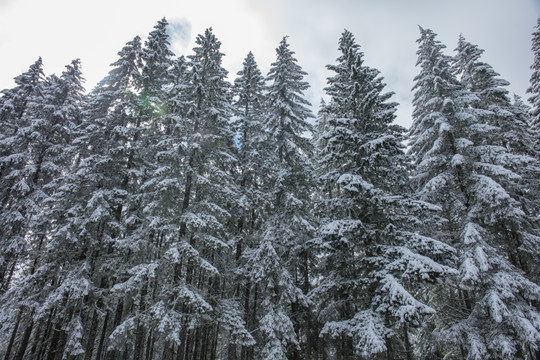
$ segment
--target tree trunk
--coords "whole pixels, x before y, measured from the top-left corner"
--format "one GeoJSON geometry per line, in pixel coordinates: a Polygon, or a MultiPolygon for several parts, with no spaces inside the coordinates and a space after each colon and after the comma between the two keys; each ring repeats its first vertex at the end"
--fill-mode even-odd
{"type": "MultiPolygon", "coordinates": [[[[253,328],[250,313],[250,308],[249,304],[250,296],[250,289],[251,285],[249,281],[247,281],[244,294],[244,320],[246,324],[246,327],[249,332],[251,332],[253,328]]],[[[242,346],[241,356],[241,360],[247,360],[248,352],[248,347],[246,346],[242,346]]]]}
{"type": "Polygon", "coordinates": [[[38,359],[43,359],[45,353],[47,348],[47,340],[52,330],[53,325],[53,321],[52,321],[55,311],[54,312],[51,308],[44,334],[41,337],[39,350],[38,355],[38,359]]]}
{"type": "Polygon", "coordinates": [[[237,359],[236,354],[237,350],[237,346],[231,341],[234,341],[234,338],[231,338],[231,340],[229,343],[228,349],[228,353],[227,360],[235,360],[237,359]]]}
{"type": "Polygon", "coordinates": [[[40,320],[38,324],[37,329],[35,333],[34,338],[32,342],[32,346],[30,352],[30,358],[34,359],[37,349],[38,345],[41,340],[43,331],[43,320],[40,320]]]}
{"type": "MultiPolygon", "coordinates": [[[[121,298],[118,302],[115,312],[115,316],[113,322],[113,330],[120,325],[122,318],[124,306],[124,302],[121,298]]],[[[117,350],[107,350],[106,356],[106,360],[116,360],[118,352],[120,351],[117,350]]]]}
{"type": "Polygon", "coordinates": [[[385,342],[386,342],[387,351],[386,352],[386,359],[389,360],[394,360],[394,353],[392,341],[391,337],[387,337],[385,342]]]}
{"type": "Polygon", "coordinates": [[[33,309],[30,315],[30,323],[27,327],[23,335],[18,351],[14,360],[23,360],[29,343],[30,336],[32,332],[34,323],[33,317],[34,313],[33,309]]]}
{"type": "MultiPolygon", "coordinates": [[[[153,358],[154,346],[154,342],[153,333],[151,329],[147,340],[147,346],[146,351],[145,360],[150,360],[153,358]]],[[[174,353],[172,352],[169,357],[163,358],[166,359],[172,359],[174,353]]]]}
{"type": "Polygon", "coordinates": [[[97,334],[97,330],[99,323],[99,317],[98,312],[96,308],[94,308],[94,310],[92,314],[92,319],[88,333],[88,339],[86,345],[85,351],[84,360],[91,360],[92,358],[93,353],[95,345],[95,342],[97,334]]]}
{"type": "Polygon", "coordinates": [[[61,334],[62,332],[61,328],[61,324],[57,323],[53,325],[53,332],[51,340],[49,349],[46,360],[54,360],[59,350],[59,346],[61,334]]]}
{"type": "Polygon", "coordinates": [[[14,256],[16,257],[14,258],[10,269],[6,281],[5,279],[5,283],[2,284],[2,291],[7,291],[9,288],[11,281],[13,277],[14,271],[15,270],[18,258],[18,256],[14,256]]]}
{"type": "Polygon", "coordinates": [[[13,346],[14,342],[22,316],[23,311],[24,310],[20,309],[19,310],[15,324],[14,328],[13,328],[11,336],[8,345],[4,359],[9,360],[13,346]]]}
{"type": "Polygon", "coordinates": [[[404,345],[405,349],[406,357],[407,360],[413,360],[413,357],[412,350],[408,333],[408,327],[406,323],[404,323],[403,329],[404,345]]]}
{"type": "MultiPolygon", "coordinates": [[[[145,343],[145,327],[139,319],[137,322],[137,327],[135,336],[134,355],[134,360],[143,360],[144,349],[145,343]]],[[[148,280],[146,280],[143,285],[140,296],[140,306],[139,311],[144,312],[146,305],[146,297],[148,285],[148,280]]]]}
{"type": "Polygon", "coordinates": [[[96,355],[96,360],[100,360],[101,358],[105,340],[105,336],[107,331],[108,321],[110,314],[109,310],[107,310],[103,322],[99,343],[96,355]]]}

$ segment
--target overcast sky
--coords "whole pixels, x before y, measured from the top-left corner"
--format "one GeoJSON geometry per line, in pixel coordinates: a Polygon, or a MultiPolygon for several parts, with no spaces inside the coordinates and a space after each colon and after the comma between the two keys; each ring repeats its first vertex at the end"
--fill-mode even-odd
{"type": "Polygon", "coordinates": [[[400,103],[397,122],[405,126],[410,125],[413,78],[419,71],[415,66],[419,25],[433,30],[447,47],[447,53],[452,55],[460,32],[468,40],[485,50],[483,59],[512,84],[509,91],[525,97],[533,58],[530,48],[531,35],[540,12],[540,0],[268,0],[83,0],[0,0],[0,89],[12,87],[14,77],[27,70],[28,66],[41,56],[46,74],[60,74],[72,59],[81,58],[87,91],[109,72],[108,65],[116,60],[118,51],[136,35],[145,38],[159,19],[165,16],[171,25],[173,48],[176,55],[190,55],[196,35],[211,27],[222,43],[222,50],[226,55],[223,65],[229,72],[229,80],[234,79],[247,53],[252,50],[262,71],[266,73],[271,62],[275,61],[275,49],[283,36],[288,35],[292,50],[296,52],[299,63],[309,75],[308,80],[312,87],[307,94],[316,112],[328,74],[325,65],[334,62],[337,56],[337,42],[344,28],[353,32],[365,55],[365,63],[380,70],[389,90],[396,93],[393,100],[400,103]]]}

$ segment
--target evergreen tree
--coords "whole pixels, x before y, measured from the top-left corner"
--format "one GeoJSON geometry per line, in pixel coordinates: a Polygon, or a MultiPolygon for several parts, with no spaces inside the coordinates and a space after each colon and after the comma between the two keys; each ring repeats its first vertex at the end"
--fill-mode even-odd
{"type": "Polygon", "coordinates": [[[220,43],[209,28],[204,34],[197,37],[193,55],[189,56],[186,64],[180,59],[169,73],[173,80],[170,86],[166,115],[161,117],[161,125],[155,128],[159,136],[157,157],[160,165],[144,187],[155,191],[146,208],[152,210],[149,224],[165,253],[153,263],[160,281],[151,311],[161,325],[156,330],[166,333],[172,331],[166,338],[165,355],[175,354],[188,360],[206,356],[215,356],[216,348],[212,346],[224,329],[229,335],[229,343],[250,344],[253,340],[245,328],[237,302],[229,298],[229,293],[224,291],[226,281],[223,277],[229,267],[230,251],[229,243],[231,214],[229,210],[237,205],[238,193],[232,175],[236,160],[232,129],[229,120],[232,114],[230,86],[225,80],[227,73],[221,65],[220,43]],[[167,193],[174,195],[173,199],[168,198],[167,193]],[[177,197],[175,204],[170,203],[177,197]]]}
{"type": "Polygon", "coordinates": [[[485,161],[491,163],[489,173],[497,177],[497,181],[519,202],[514,205],[523,209],[513,211],[514,217],[499,219],[501,231],[507,233],[507,237],[515,240],[508,243],[507,251],[511,256],[511,262],[525,271],[534,271],[537,275],[539,270],[533,270],[538,260],[539,239],[532,234],[534,227],[531,221],[535,215],[534,208],[539,198],[534,193],[538,191],[539,163],[535,158],[534,139],[528,127],[528,118],[520,108],[512,103],[505,88],[509,83],[499,78],[497,74],[489,64],[484,63],[479,60],[483,51],[460,36],[455,61],[455,70],[461,77],[461,81],[473,98],[470,104],[470,110],[474,115],[478,122],[486,126],[485,132],[490,138],[490,145],[502,147],[500,154],[494,161],[485,161]],[[515,175],[505,174],[504,168],[511,170],[515,175]]]}
{"type": "Polygon", "coordinates": [[[372,359],[382,356],[392,360],[402,348],[409,360],[413,357],[409,328],[420,325],[424,317],[434,313],[433,309],[418,299],[416,293],[421,291],[423,282],[430,282],[453,270],[429,258],[437,256],[442,259],[452,251],[447,246],[433,239],[419,235],[421,213],[433,207],[428,204],[410,199],[403,195],[407,179],[407,159],[403,151],[403,128],[391,125],[397,104],[388,101],[393,94],[384,92],[385,85],[377,70],[364,65],[363,55],[350,32],[345,30],[339,42],[340,55],[335,64],[327,67],[336,74],[329,78],[326,90],[331,99],[324,109],[326,126],[319,126],[325,132],[317,137],[322,138],[319,159],[323,194],[324,218],[318,234],[317,242],[321,252],[318,276],[319,283],[310,296],[318,302],[319,317],[324,326],[321,333],[335,339],[332,356],[345,359],[355,358],[355,354],[372,359]],[[404,335],[396,336],[398,330],[404,335]]]}
{"type": "Polygon", "coordinates": [[[538,135],[540,131],[540,17],[539,17],[534,31],[532,35],[532,51],[534,55],[534,60],[531,68],[533,72],[530,79],[530,86],[527,91],[531,95],[528,99],[532,106],[532,109],[530,113],[532,117],[531,126],[532,130],[536,133],[537,140],[536,145],[536,150],[540,151],[540,135],[538,135]]]}
{"type": "Polygon", "coordinates": [[[77,168],[63,179],[65,185],[59,193],[57,207],[59,213],[68,209],[71,216],[63,220],[64,233],[57,234],[58,239],[77,243],[71,249],[76,251],[65,253],[61,258],[70,259],[70,266],[65,268],[66,277],[87,285],[83,301],[78,303],[75,311],[85,311],[78,321],[82,323],[82,338],[79,342],[79,349],[84,349],[85,359],[91,359],[96,351],[98,358],[107,351],[105,333],[112,331],[120,319],[110,320],[115,308],[125,301],[109,291],[128,264],[128,250],[123,239],[128,237],[126,215],[129,206],[130,194],[133,190],[133,168],[132,153],[137,146],[134,142],[140,109],[136,95],[140,89],[141,49],[140,37],[135,37],[118,53],[119,57],[108,74],[90,94],[84,112],[85,121],[81,124],[78,138],[75,143],[79,150],[80,159],[77,168]]]}
{"type": "MultiPolygon", "coordinates": [[[[252,283],[250,274],[244,270],[246,255],[260,244],[260,226],[268,216],[268,184],[269,170],[268,166],[270,145],[266,141],[263,120],[265,109],[265,80],[259,69],[251,51],[244,60],[242,71],[238,72],[233,86],[236,139],[238,146],[238,182],[241,199],[236,210],[237,222],[237,228],[234,240],[237,275],[230,274],[231,287],[236,287],[235,291],[236,295],[243,303],[243,318],[249,331],[256,329],[257,285],[252,283]]],[[[241,353],[241,359],[253,359],[253,347],[242,346],[241,353]]],[[[229,353],[231,358],[235,358],[232,353],[237,351],[232,349],[229,353]]]]}
{"type": "Polygon", "coordinates": [[[250,272],[251,282],[257,285],[261,302],[259,325],[262,338],[260,353],[263,359],[299,358],[300,339],[305,339],[308,324],[305,318],[308,304],[305,295],[309,287],[308,276],[312,253],[307,241],[312,237],[315,223],[311,210],[311,196],[313,188],[313,169],[311,161],[313,154],[313,146],[304,133],[312,131],[308,119],[313,116],[308,108],[309,104],[304,97],[304,92],[309,86],[303,79],[306,74],[297,63],[286,39],[284,37],[276,51],[277,59],[271,66],[267,79],[270,83],[268,88],[266,113],[264,118],[265,136],[264,143],[271,145],[267,152],[268,159],[264,164],[270,172],[267,181],[270,204],[269,215],[264,221],[260,229],[261,240],[257,247],[247,255],[246,270],[250,272]]]}
{"type": "MultiPolygon", "coordinates": [[[[525,359],[538,343],[537,310],[530,304],[538,299],[540,287],[528,279],[518,267],[515,258],[516,238],[512,233],[511,225],[520,223],[524,213],[509,188],[519,177],[504,162],[514,157],[500,143],[500,128],[487,120],[483,115],[494,115],[474,106],[489,100],[479,91],[474,91],[470,80],[481,74],[492,80],[491,85],[499,86],[503,83],[495,80],[489,66],[483,65],[466,73],[463,86],[454,76],[450,67],[451,58],[441,53],[445,46],[437,40],[434,31],[420,28],[418,63],[421,67],[420,74],[416,77],[413,119],[410,147],[416,165],[415,178],[418,193],[425,199],[441,204],[443,216],[447,219],[443,239],[457,249],[459,274],[453,280],[452,290],[446,297],[446,308],[441,313],[446,319],[439,324],[443,341],[456,347],[447,347],[447,355],[461,352],[462,358],[473,359],[497,358],[508,359],[525,359]]],[[[487,94],[498,95],[502,91],[495,89],[487,94]]],[[[475,60],[461,62],[471,65],[475,60]]],[[[526,238],[533,241],[530,233],[526,238]]]]}
{"type": "Polygon", "coordinates": [[[454,71],[461,76],[461,82],[471,96],[471,105],[476,111],[476,116],[481,117],[480,122],[500,128],[498,143],[509,151],[526,155],[534,155],[534,139],[529,130],[527,117],[519,116],[519,109],[514,106],[508,95],[508,91],[505,87],[509,85],[508,81],[502,80],[490,65],[480,61],[483,51],[476,46],[466,41],[464,37],[460,35],[458,43],[457,52],[454,62],[454,71]]]}
{"type": "MultiPolygon", "coordinates": [[[[63,271],[56,266],[62,263],[62,252],[55,251],[57,226],[54,206],[63,175],[70,172],[77,153],[72,143],[76,133],[76,129],[81,120],[81,108],[83,101],[82,75],[79,60],[74,60],[59,77],[52,75],[47,79],[33,97],[22,121],[27,126],[20,126],[15,136],[19,137],[18,141],[26,150],[22,161],[23,167],[13,175],[18,177],[17,182],[26,186],[24,196],[19,198],[18,202],[25,210],[26,221],[23,236],[28,243],[29,254],[19,275],[19,282],[8,291],[2,301],[10,300],[2,310],[9,316],[17,315],[7,351],[8,356],[22,315],[24,322],[24,332],[18,343],[16,357],[22,359],[28,347],[30,336],[38,337],[42,335],[34,331],[34,324],[45,317],[47,311],[57,306],[62,297],[55,291],[57,286],[65,289],[70,287],[70,282],[63,277],[63,271]]],[[[67,339],[63,337],[65,331],[60,328],[66,317],[65,312],[59,310],[54,318],[50,318],[49,322],[59,326],[51,334],[51,349],[62,351],[67,339]]],[[[64,218],[70,215],[63,213],[64,218]]]]}
{"type": "Polygon", "coordinates": [[[24,237],[26,229],[27,216],[31,210],[27,208],[24,199],[31,190],[21,174],[26,165],[27,140],[21,131],[28,127],[30,119],[25,115],[32,102],[38,99],[38,90],[43,80],[42,62],[40,57],[26,72],[15,78],[16,88],[2,91],[0,99],[0,207],[2,214],[0,222],[0,293],[8,289],[17,265],[18,260],[23,260],[27,249],[24,237]]]}

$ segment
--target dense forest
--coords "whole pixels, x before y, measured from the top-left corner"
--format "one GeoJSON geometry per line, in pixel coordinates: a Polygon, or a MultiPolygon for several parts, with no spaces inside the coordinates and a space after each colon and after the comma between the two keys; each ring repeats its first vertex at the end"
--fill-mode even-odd
{"type": "Polygon", "coordinates": [[[210,28],[198,36],[191,54],[177,57],[170,48],[166,19],[160,20],[144,41],[137,36],[121,49],[107,76],[91,92],[85,92],[79,59],[72,62],[60,76],[43,74],[41,57],[15,80],[16,85],[0,94],[0,356],[4,359],[138,360],[163,359],[188,360],[299,360],[406,359],[431,360],[540,359],[540,18],[532,35],[533,73],[528,91],[530,106],[506,89],[509,83],[481,58],[484,51],[461,36],[451,56],[432,30],[420,28],[411,129],[394,124],[396,107],[379,71],[367,65],[352,32],[345,30],[337,41],[338,59],[327,67],[331,73],[316,115],[306,97],[306,76],[285,36],[265,77],[250,52],[232,82],[222,64],[221,44],[210,28]]]}

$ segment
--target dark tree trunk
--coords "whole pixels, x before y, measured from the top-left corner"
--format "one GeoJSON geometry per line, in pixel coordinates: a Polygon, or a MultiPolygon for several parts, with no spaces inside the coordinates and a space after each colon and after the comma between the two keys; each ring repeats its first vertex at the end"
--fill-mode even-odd
{"type": "Polygon", "coordinates": [[[59,353],[61,342],[60,340],[62,332],[61,327],[61,323],[55,323],[53,326],[53,332],[52,337],[50,343],[49,350],[47,355],[46,360],[54,360],[57,356],[58,351],[59,353]]]}
{"type": "Polygon", "coordinates": [[[409,360],[413,360],[412,348],[411,347],[408,331],[408,327],[406,323],[404,323],[403,330],[404,343],[406,355],[406,359],[409,360]]]}
{"type": "Polygon", "coordinates": [[[36,351],[40,341],[41,341],[43,330],[43,320],[40,320],[38,324],[36,332],[34,334],[34,340],[33,338],[32,346],[30,352],[30,358],[35,358],[36,351]]]}
{"type": "MultiPolygon", "coordinates": [[[[146,332],[146,328],[139,320],[137,326],[135,337],[134,356],[134,360],[143,360],[146,332]]],[[[141,289],[140,298],[140,304],[139,311],[144,312],[146,305],[146,296],[148,288],[148,280],[144,282],[144,283],[141,289]]]]}
{"type": "MultiPolygon", "coordinates": [[[[154,346],[154,342],[153,333],[151,329],[147,340],[146,354],[145,359],[145,360],[149,360],[153,358],[154,346]]],[[[171,353],[169,357],[163,359],[172,359],[174,353],[171,353]]]]}
{"type": "Polygon", "coordinates": [[[233,340],[229,342],[228,350],[228,354],[227,359],[230,360],[236,360],[237,358],[237,348],[236,344],[233,343],[234,339],[230,339],[233,340]]]}
{"type": "Polygon", "coordinates": [[[52,320],[54,315],[54,311],[51,309],[47,322],[45,332],[41,337],[39,350],[38,355],[38,359],[43,359],[45,353],[47,348],[47,340],[49,337],[52,331],[53,326],[53,322],[52,320]]]}
{"type": "MultiPolygon", "coordinates": [[[[58,350],[56,353],[56,358],[54,359],[60,360],[63,358],[63,354],[65,349],[68,334],[64,331],[62,329],[62,323],[60,323],[59,326],[59,339],[57,343],[57,346],[58,350]]],[[[71,314],[66,318],[68,322],[71,318],[71,314]]]]}
{"type": "Polygon", "coordinates": [[[2,292],[8,290],[11,283],[12,277],[13,279],[14,270],[15,270],[18,258],[16,255],[12,262],[6,281],[5,279],[5,283],[2,284],[2,292]]]}
{"type": "Polygon", "coordinates": [[[99,323],[99,317],[97,309],[95,308],[92,314],[92,319],[88,333],[88,339],[86,345],[85,351],[84,360],[91,360],[92,358],[93,353],[95,345],[96,335],[97,337],[97,331],[99,323]]]}
{"type": "Polygon", "coordinates": [[[20,309],[19,310],[15,324],[14,328],[13,328],[11,336],[8,345],[4,359],[9,360],[11,353],[18,329],[22,315],[23,311],[24,310],[20,309]]]}
{"type": "Polygon", "coordinates": [[[104,345],[105,340],[105,336],[107,331],[108,322],[110,314],[109,310],[107,310],[104,318],[100,336],[99,343],[96,355],[96,360],[101,360],[102,353],[104,345]]]}
{"type": "Polygon", "coordinates": [[[394,360],[394,353],[392,341],[391,337],[387,337],[386,340],[386,345],[387,349],[386,354],[386,360],[394,360]]]}
{"type": "MultiPolygon", "coordinates": [[[[251,332],[253,328],[250,313],[250,289],[251,285],[249,281],[248,281],[245,288],[244,295],[244,319],[248,331],[251,332]]],[[[241,356],[241,360],[248,360],[248,352],[249,348],[245,346],[242,346],[241,356]]]]}
{"type": "Polygon", "coordinates": [[[34,311],[33,309],[30,315],[30,322],[25,331],[22,338],[18,351],[14,360],[23,360],[26,352],[27,346],[28,348],[30,337],[33,329],[34,321],[33,319],[34,311]]]}
{"type": "MultiPolygon", "coordinates": [[[[124,304],[123,300],[119,300],[115,311],[115,316],[113,322],[113,330],[118,326],[119,326],[122,319],[124,304]]],[[[119,352],[118,350],[108,350],[106,354],[106,359],[109,360],[116,360],[119,352]]]]}

